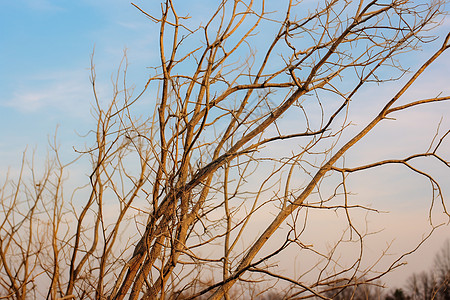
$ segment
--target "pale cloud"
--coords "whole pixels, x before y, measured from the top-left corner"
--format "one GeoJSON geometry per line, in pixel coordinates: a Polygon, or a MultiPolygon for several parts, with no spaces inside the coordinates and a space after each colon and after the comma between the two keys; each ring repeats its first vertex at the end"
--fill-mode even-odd
{"type": "Polygon", "coordinates": [[[65,9],[61,7],[56,5],[55,4],[55,3],[49,0],[26,0],[25,2],[28,7],[34,10],[43,11],[53,12],[58,11],[62,11],[65,9]]]}
{"type": "Polygon", "coordinates": [[[143,25],[142,22],[133,22],[119,21],[116,23],[120,26],[124,27],[128,29],[134,29],[132,30],[138,29],[142,29],[143,25]]]}
{"type": "Polygon", "coordinates": [[[87,72],[77,71],[58,71],[56,72],[49,72],[36,75],[30,78],[27,78],[13,90],[9,101],[3,103],[4,106],[11,107],[23,112],[31,113],[35,113],[47,108],[54,108],[72,116],[76,116],[90,107],[89,103],[92,98],[92,95],[87,72]]]}

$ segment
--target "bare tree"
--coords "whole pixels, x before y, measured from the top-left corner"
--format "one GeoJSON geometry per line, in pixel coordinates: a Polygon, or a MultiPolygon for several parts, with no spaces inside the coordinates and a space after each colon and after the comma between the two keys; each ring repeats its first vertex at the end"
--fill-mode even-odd
{"type": "Polygon", "coordinates": [[[419,274],[413,274],[409,281],[409,289],[411,293],[411,299],[435,299],[435,295],[437,290],[437,283],[435,278],[432,273],[423,272],[419,274]]]}
{"type": "Polygon", "coordinates": [[[435,257],[434,265],[429,271],[423,271],[419,274],[414,274],[408,279],[408,283],[406,291],[409,298],[407,299],[428,299],[445,300],[450,298],[449,293],[449,277],[450,271],[449,267],[450,257],[450,244],[448,239],[435,257]]]}
{"type": "MultiPolygon", "coordinates": [[[[437,91],[429,98],[404,99],[404,95],[426,69],[448,49],[450,35],[440,39],[435,52],[412,73],[399,62],[405,52],[418,50],[422,44],[437,41],[426,34],[442,20],[444,2],[416,3],[406,0],[378,1],[325,1],[313,7],[296,1],[277,2],[277,12],[264,1],[219,1],[216,9],[199,24],[178,12],[173,0],[161,4],[160,14],[149,13],[144,7],[134,6],[159,28],[160,64],[154,68],[143,90],[136,95],[126,83],[126,56],[116,76],[112,99],[106,107],[97,95],[95,69],[92,63],[91,73],[97,128],[93,129],[94,145],[80,151],[81,159],[89,158],[92,167],[87,185],[74,190],[68,202],[62,190],[65,166],[60,162],[56,145],[52,147],[54,157],[41,177],[33,176],[31,182],[9,181],[2,190],[2,221],[0,229],[1,284],[5,291],[2,296],[23,299],[32,293],[50,298],[138,299],[249,298],[265,297],[276,284],[285,299],[326,298],[332,292],[374,283],[383,275],[398,267],[402,256],[393,259],[390,266],[375,273],[376,262],[364,261],[364,240],[369,233],[356,222],[357,211],[376,212],[375,208],[349,202],[348,177],[380,166],[401,165],[428,180],[432,188],[431,206],[448,216],[441,186],[436,178],[413,164],[416,160],[431,159],[449,169],[450,164],[440,151],[450,131],[441,129],[429,135],[431,142],[422,152],[356,166],[347,166],[343,156],[377,126],[414,108],[450,100],[437,91]],[[337,213],[345,220],[347,229],[326,251],[309,243],[303,234],[314,211],[337,213]],[[387,98],[380,95],[379,104],[373,105],[372,118],[358,133],[351,130],[351,104],[361,100],[360,93],[366,88],[398,80],[397,92],[387,98]],[[297,248],[300,260],[311,264],[298,275],[289,276],[275,264],[289,248],[297,248]],[[351,262],[341,262],[338,252],[356,244],[351,262]],[[156,101],[153,114],[141,102],[146,96],[156,101]],[[260,214],[265,221],[258,232],[250,227],[260,214]],[[50,281],[44,293],[38,281],[50,281]]],[[[27,168],[35,175],[35,167],[27,168]]]]}
{"type": "Polygon", "coordinates": [[[434,269],[436,273],[436,277],[438,278],[438,293],[440,298],[437,299],[442,299],[446,300],[450,299],[450,240],[446,240],[442,248],[437,254],[435,258],[435,264],[434,269]]]}
{"type": "Polygon", "coordinates": [[[398,288],[391,292],[391,295],[387,295],[385,299],[386,300],[406,300],[410,299],[409,296],[405,295],[405,293],[402,289],[398,289],[398,288]]]}

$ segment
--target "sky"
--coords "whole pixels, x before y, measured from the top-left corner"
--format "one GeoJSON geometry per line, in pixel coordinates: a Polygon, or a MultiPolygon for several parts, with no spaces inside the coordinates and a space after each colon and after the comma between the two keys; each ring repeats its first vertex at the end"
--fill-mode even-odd
{"type": "MultiPolygon", "coordinates": [[[[1,69],[0,78],[2,83],[1,100],[1,116],[2,128],[8,128],[2,143],[2,147],[11,147],[11,143],[23,148],[22,141],[27,138],[29,145],[40,144],[48,134],[53,134],[58,123],[61,136],[69,133],[75,128],[81,129],[92,120],[89,112],[92,95],[89,78],[90,57],[95,48],[95,61],[101,80],[107,82],[111,74],[119,64],[125,49],[129,48],[129,55],[135,63],[146,63],[147,57],[152,57],[149,45],[150,41],[141,35],[146,22],[127,1],[114,1],[109,3],[103,1],[62,1],[30,0],[32,1],[2,1],[0,5],[1,9],[1,31],[0,40],[2,54],[0,60],[1,69]]],[[[144,73],[146,68],[139,68],[144,73]]]]}
{"type": "MultiPolygon", "coordinates": [[[[115,72],[126,49],[129,65],[129,80],[138,89],[144,85],[148,76],[147,67],[158,63],[157,44],[158,33],[152,30],[148,20],[126,0],[81,0],[77,1],[61,0],[17,0],[0,2],[0,129],[0,166],[3,176],[8,167],[17,168],[25,148],[37,148],[38,153],[45,153],[49,138],[58,130],[57,137],[65,154],[69,158],[73,153],[72,146],[82,143],[79,135],[87,132],[95,122],[91,114],[92,92],[89,79],[91,56],[94,52],[100,95],[108,95],[111,88],[110,83],[111,74],[115,72]]],[[[407,119],[400,120],[397,124],[397,134],[382,128],[360,146],[358,151],[381,159],[385,153],[402,153],[405,143],[415,146],[418,136],[425,135],[436,126],[440,117],[444,117],[442,128],[449,128],[450,105],[441,105],[436,108],[430,108],[422,111],[414,110],[407,119]],[[400,145],[398,137],[404,131],[415,131],[417,136],[404,139],[400,145]],[[392,146],[387,149],[373,148],[381,139],[392,146]]],[[[406,212],[396,219],[386,217],[380,227],[386,226],[389,237],[403,236],[405,240],[412,236],[420,237],[426,230],[417,229],[425,222],[414,222],[419,213],[422,220],[430,203],[420,204],[420,199],[412,198],[402,200],[398,209],[406,212]]],[[[369,195],[368,202],[387,196],[377,187],[392,184],[393,180],[406,191],[401,197],[421,194],[422,190],[414,190],[415,182],[402,182],[403,176],[395,171],[391,177],[382,175],[372,186],[363,185],[368,181],[374,182],[373,176],[355,179],[355,185],[369,195]]],[[[411,91],[417,95],[445,87],[448,95],[450,91],[449,86],[450,55],[446,54],[426,75],[418,87],[411,91]]],[[[427,246],[411,258],[403,274],[426,269],[432,264],[433,256],[446,237],[450,237],[450,231],[448,226],[438,231],[427,246]]],[[[207,1],[191,1],[193,16],[207,10],[207,1]]],[[[440,32],[448,32],[450,27],[447,19],[440,32]]],[[[396,272],[397,283],[406,276],[396,272]]],[[[448,172],[441,179],[450,184],[448,172]]],[[[431,48],[422,52],[423,57],[430,53],[431,48]]],[[[358,107],[362,112],[367,107],[358,107]]]]}

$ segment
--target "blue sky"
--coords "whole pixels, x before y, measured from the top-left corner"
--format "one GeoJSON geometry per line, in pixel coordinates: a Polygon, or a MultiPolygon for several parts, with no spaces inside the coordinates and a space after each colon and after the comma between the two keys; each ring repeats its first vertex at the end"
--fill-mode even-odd
{"type": "Polygon", "coordinates": [[[129,51],[131,80],[139,85],[138,75],[145,75],[141,82],[145,80],[146,66],[150,64],[152,47],[149,47],[151,32],[146,32],[147,20],[141,15],[126,1],[65,1],[25,0],[23,1],[3,1],[0,5],[0,42],[2,54],[0,58],[0,78],[1,82],[0,101],[0,124],[2,128],[2,149],[14,147],[22,148],[27,144],[31,146],[46,143],[47,135],[55,132],[56,124],[60,126],[60,138],[73,134],[74,129],[82,131],[91,122],[90,107],[92,96],[89,79],[90,58],[95,46],[95,61],[101,90],[108,91],[108,81],[120,62],[125,48],[129,51]]]}
{"type": "MultiPolygon", "coordinates": [[[[129,81],[139,89],[147,80],[148,67],[158,62],[157,45],[157,32],[152,31],[151,23],[127,1],[117,0],[110,1],[102,0],[93,1],[85,0],[74,1],[64,0],[18,0],[0,2],[0,124],[0,166],[4,171],[7,166],[18,166],[22,153],[26,146],[35,147],[45,151],[48,137],[53,135],[59,125],[58,137],[70,157],[71,147],[81,142],[76,133],[84,134],[94,123],[90,113],[90,104],[93,99],[89,79],[90,57],[95,46],[95,60],[100,94],[109,95],[111,74],[117,69],[125,48],[129,59],[129,81]]],[[[450,107],[446,104],[420,112],[413,112],[411,117],[399,122],[399,130],[416,130],[419,135],[426,126],[434,127],[441,116],[448,115],[442,126],[449,128],[450,107]]],[[[433,68],[419,86],[410,92],[418,94],[444,86],[449,93],[449,57],[447,53],[433,68]]],[[[450,236],[448,227],[435,238],[425,254],[431,257],[445,236],[450,236]]],[[[191,1],[193,22],[196,15],[208,9],[205,1],[191,1]]],[[[369,137],[361,149],[367,146],[364,153],[381,153],[372,146],[378,142],[379,137],[369,137]]],[[[401,153],[403,149],[397,148],[396,137],[387,130],[385,136],[394,147],[389,149],[401,153]]],[[[386,226],[397,226],[407,233],[407,229],[391,220],[386,226]]],[[[372,190],[372,198],[385,196],[378,190],[372,190]]],[[[415,264],[414,270],[426,269],[419,260],[415,264]]],[[[450,28],[448,19],[441,30],[442,34],[450,28]]],[[[412,213],[404,218],[410,220],[417,217],[412,213]]],[[[414,144],[417,140],[412,138],[404,141],[414,144]]],[[[437,45],[423,52],[423,57],[437,45]]],[[[405,189],[412,183],[405,182],[405,189]]],[[[429,203],[425,203],[422,209],[427,208],[429,203]]],[[[408,231],[412,235],[418,232],[408,231]]]]}

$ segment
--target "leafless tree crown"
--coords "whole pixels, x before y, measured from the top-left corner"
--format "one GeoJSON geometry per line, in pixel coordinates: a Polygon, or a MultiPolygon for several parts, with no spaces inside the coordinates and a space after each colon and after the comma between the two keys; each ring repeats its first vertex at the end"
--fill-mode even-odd
{"type": "Polygon", "coordinates": [[[448,215],[441,186],[437,179],[414,165],[413,161],[429,158],[449,169],[449,162],[441,150],[449,134],[448,128],[430,133],[430,144],[424,147],[425,151],[355,166],[345,163],[344,155],[375,127],[414,108],[450,100],[438,90],[429,98],[402,98],[419,78],[421,74],[449,48],[449,36],[432,38],[430,32],[443,19],[444,1],[414,2],[408,0],[364,1],[323,1],[309,5],[300,1],[213,1],[218,5],[199,20],[179,10],[176,1],[167,0],[155,11],[133,4],[159,31],[159,65],[150,69],[151,74],[142,91],[133,93],[126,83],[126,56],[117,74],[113,97],[107,104],[97,96],[95,69],[92,63],[91,78],[95,102],[92,108],[98,125],[90,132],[96,142],[89,148],[80,151],[81,160],[89,158],[91,165],[87,184],[67,193],[66,165],[61,161],[55,141],[44,172],[38,171],[25,157],[19,179],[7,179],[1,191],[0,226],[0,296],[8,298],[89,299],[228,299],[261,297],[275,285],[286,287],[282,292],[285,299],[333,298],[345,289],[364,284],[377,284],[379,278],[401,264],[399,256],[384,270],[375,273],[376,262],[369,266],[363,261],[365,230],[357,225],[355,211],[376,212],[375,208],[349,202],[348,177],[384,165],[402,165],[428,180],[432,188],[431,209],[448,215]],[[304,233],[315,210],[341,214],[348,230],[326,251],[310,244],[304,233]],[[310,267],[296,274],[276,267],[287,248],[297,248],[299,262],[310,267]],[[371,119],[357,132],[352,127],[352,103],[365,102],[371,119]],[[396,92],[367,102],[363,93],[397,80],[396,92]],[[404,53],[417,51],[425,43],[431,43],[435,51],[417,67],[404,53]],[[341,263],[335,253],[349,245],[356,246],[351,262],[341,263]]]}

